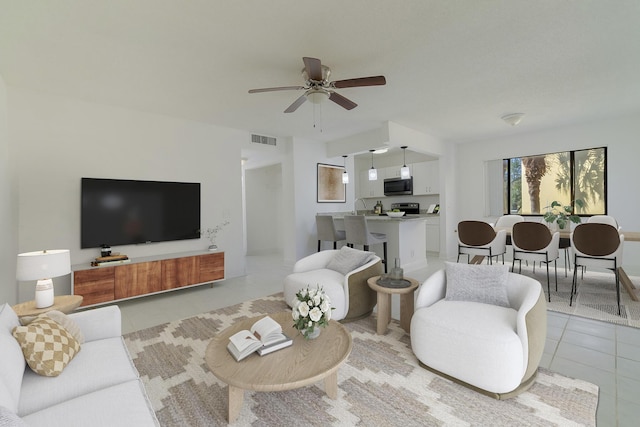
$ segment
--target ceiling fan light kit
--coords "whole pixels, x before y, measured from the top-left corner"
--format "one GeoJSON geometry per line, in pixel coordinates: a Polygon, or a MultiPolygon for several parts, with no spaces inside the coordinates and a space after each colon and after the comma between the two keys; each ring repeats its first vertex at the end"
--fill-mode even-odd
{"type": "Polygon", "coordinates": [[[314,104],[319,104],[325,101],[327,98],[347,110],[355,108],[358,104],[332,90],[354,87],[386,85],[386,80],[384,76],[379,76],[365,77],[335,81],[328,81],[332,71],[328,66],[322,65],[320,59],[308,57],[303,57],[303,61],[305,65],[302,71],[302,76],[305,82],[304,86],[289,86],[255,89],[249,90],[249,93],[257,93],[288,90],[305,90],[305,93],[293,102],[284,112],[291,113],[297,110],[307,99],[314,104]]]}

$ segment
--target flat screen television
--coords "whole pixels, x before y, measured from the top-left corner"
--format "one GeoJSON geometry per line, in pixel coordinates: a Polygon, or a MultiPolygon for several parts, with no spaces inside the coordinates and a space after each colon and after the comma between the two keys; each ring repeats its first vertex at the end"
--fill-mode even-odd
{"type": "Polygon", "coordinates": [[[104,245],[110,246],[193,239],[200,238],[201,212],[200,183],[167,182],[92,178],[82,178],[81,187],[81,248],[95,248],[104,245]]]}

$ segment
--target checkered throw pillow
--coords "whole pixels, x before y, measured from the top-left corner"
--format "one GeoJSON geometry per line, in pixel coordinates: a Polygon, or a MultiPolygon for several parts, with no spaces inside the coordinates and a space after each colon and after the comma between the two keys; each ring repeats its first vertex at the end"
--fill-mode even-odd
{"type": "Polygon", "coordinates": [[[42,317],[35,320],[26,326],[18,326],[14,328],[12,333],[20,345],[27,363],[34,372],[46,376],[58,376],[80,350],[80,345],[74,337],[64,328],[48,317],[42,317]]]}

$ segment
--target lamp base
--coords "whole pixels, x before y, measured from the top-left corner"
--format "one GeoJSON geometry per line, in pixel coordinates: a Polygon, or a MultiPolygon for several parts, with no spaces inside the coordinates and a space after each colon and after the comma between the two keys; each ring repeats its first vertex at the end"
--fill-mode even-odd
{"type": "Polygon", "coordinates": [[[43,279],[38,281],[36,285],[35,298],[36,308],[46,308],[52,306],[54,303],[54,292],[53,283],[51,279],[43,279]]]}

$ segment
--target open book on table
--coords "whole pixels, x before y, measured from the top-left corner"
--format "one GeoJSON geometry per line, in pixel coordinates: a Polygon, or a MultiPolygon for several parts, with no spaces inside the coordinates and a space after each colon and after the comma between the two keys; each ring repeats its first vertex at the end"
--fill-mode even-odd
{"type": "Polygon", "coordinates": [[[231,336],[227,348],[236,361],[240,361],[254,352],[258,352],[261,356],[291,345],[292,339],[283,334],[281,325],[274,320],[270,316],[266,316],[253,324],[250,330],[242,330],[231,336]]]}

